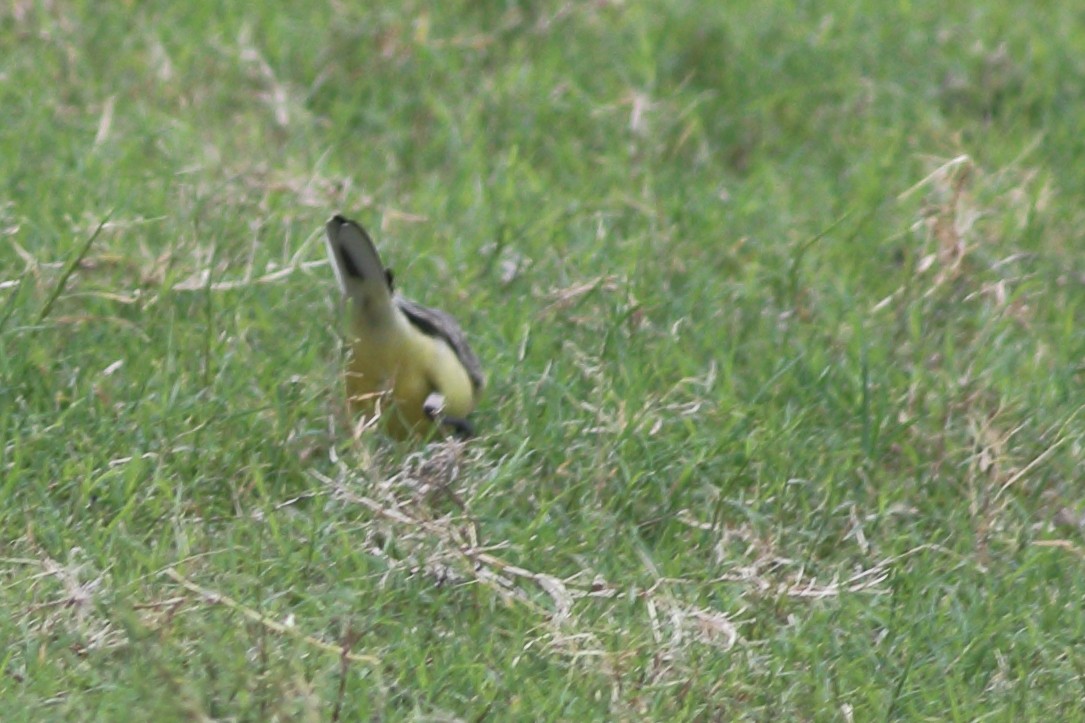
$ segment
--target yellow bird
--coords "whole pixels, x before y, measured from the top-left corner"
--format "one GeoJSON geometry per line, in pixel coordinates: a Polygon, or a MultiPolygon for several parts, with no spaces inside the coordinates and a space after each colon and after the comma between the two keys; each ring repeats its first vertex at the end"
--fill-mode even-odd
{"type": "Polygon", "coordinates": [[[341,288],[351,308],[351,350],[345,379],[351,411],[370,420],[382,416],[388,432],[399,439],[413,432],[423,434],[433,427],[464,437],[473,435],[473,425],[465,418],[475,407],[484,385],[480,363],[455,320],[447,313],[420,305],[394,292],[392,271],[384,267],[372,240],[361,225],[337,214],[326,223],[327,250],[341,288]]]}

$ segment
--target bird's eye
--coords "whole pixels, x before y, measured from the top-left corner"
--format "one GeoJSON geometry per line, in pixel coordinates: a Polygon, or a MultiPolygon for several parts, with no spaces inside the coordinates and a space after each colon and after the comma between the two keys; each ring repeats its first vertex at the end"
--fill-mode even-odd
{"type": "Polygon", "coordinates": [[[392,269],[386,269],[386,279],[389,290],[393,290],[394,286],[393,287],[394,281],[394,275],[392,269]]]}

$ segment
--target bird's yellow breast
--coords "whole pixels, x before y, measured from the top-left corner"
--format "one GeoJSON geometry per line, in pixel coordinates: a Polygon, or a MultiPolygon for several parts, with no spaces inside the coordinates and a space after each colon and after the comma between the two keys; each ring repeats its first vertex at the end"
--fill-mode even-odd
{"type": "Polygon", "coordinates": [[[423,409],[427,397],[435,391],[445,397],[445,413],[464,418],[475,406],[474,390],[465,369],[448,344],[441,339],[426,335],[404,321],[401,325],[395,324],[380,330],[364,324],[357,324],[346,376],[347,393],[351,411],[369,418],[379,415],[390,435],[400,438],[421,430],[433,422],[423,409]]]}

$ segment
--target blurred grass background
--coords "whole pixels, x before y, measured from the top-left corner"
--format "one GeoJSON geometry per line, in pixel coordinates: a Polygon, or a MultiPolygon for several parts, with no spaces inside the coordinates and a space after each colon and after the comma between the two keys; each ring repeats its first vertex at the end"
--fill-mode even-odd
{"type": "Polygon", "coordinates": [[[1074,719],[1085,705],[1082,455],[1083,173],[1085,13],[1067,4],[648,2],[116,3],[11,0],[0,14],[0,545],[0,703],[7,719],[363,719],[1074,719]],[[490,386],[476,420],[483,435],[468,445],[400,445],[354,429],[341,400],[341,310],[321,239],[323,220],[338,210],[368,225],[407,295],[456,313],[485,364],[490,386]]]}

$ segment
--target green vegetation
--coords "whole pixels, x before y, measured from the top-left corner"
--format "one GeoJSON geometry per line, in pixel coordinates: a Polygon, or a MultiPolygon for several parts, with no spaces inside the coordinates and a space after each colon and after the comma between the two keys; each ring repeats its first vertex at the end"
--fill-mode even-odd
{"type": "Polygon", "coordinates": [[[1073,3],[641,2],[174,3],[9,2],[0,9],[0,706],[4,720],[235,719],[1017,720],[1085,718],[1084,332],[1085,133],[1085,18],[1073,3]],[[342,311],[321,238],[323,220],[338,210],[368,225],[407,294],[456,313],[485,364],[490,386],[475,421],[483,435],[468,444],[399,444],[352,427],[341,393],[342,311]]]}

